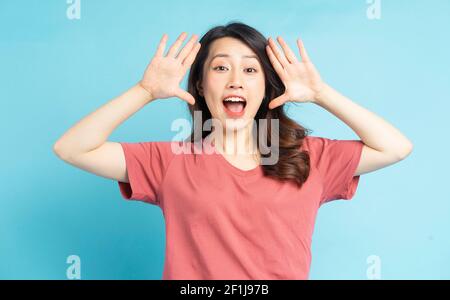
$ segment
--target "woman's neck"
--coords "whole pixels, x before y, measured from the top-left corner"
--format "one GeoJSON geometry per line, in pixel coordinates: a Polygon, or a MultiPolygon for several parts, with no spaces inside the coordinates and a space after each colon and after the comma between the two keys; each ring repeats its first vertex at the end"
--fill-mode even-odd
{"type": "Polygon", "coordinates": [[[255,139],[253,138],[252,131],[247,129],[240,129],[242,130],[237,130],[225,132],[219,135],[217,131],[212,131],[210,135],[211,140],[214,144],[214,147],[222,154],[229,156],[254,157],[258,162],[260,158],[259,151],[257,147],[255,139]]]}

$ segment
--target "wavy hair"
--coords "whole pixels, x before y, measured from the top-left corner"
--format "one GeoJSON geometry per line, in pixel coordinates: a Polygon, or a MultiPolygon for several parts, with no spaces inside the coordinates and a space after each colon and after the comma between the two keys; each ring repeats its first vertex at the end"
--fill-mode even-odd
{"type": "MultiPolygon", "coordinates": [[[[194,111],[200,111],[203,125],[193,121],[193,130],[188,140],[195,143],[194,132],[201,132],[204,139],[212,130],[202,130],[205,121],[212,118],[204,97],[200,95],[198,88],[203,79],[203,66],[208,56],[211,43],[218,38],[231,37],[241,41],[254,51],[259,58],[264,71],[265,81],[265,96],[255,116],[258,150],[260,150],[259,131],[263,129],[259,125],[259,120],[266,120],[269,125],[273,119],[279,119],[279,142],[277,151],[278,159],[277,163],[271,165],[267,164],[262,164],[264,175],[279,180],[292,180],[300,187],[308,179],[310,168],[309,152],[300,150],[304,139],[309,134],[310,130],[300,125],[286,115],[282,105],[272,110],[268,108],[269,101],[283,94],[285,90],[284,85],[272,65],[266,51],[267,39],[258,31],[252,27],[240,22],[231,22],[224,26],[217,26],[209,30],[199,41],[202,45],[191,67],[188,79],[188,91],[196,100],[194,105],[188,105],[191,116],[194,119],[194,111]]],[[[271,146],[270,124],[263,134],[267,147],[271,146]]],[[[265,154],[261,153],[261,157],[270,157],[271,152],[265,154]]]]}

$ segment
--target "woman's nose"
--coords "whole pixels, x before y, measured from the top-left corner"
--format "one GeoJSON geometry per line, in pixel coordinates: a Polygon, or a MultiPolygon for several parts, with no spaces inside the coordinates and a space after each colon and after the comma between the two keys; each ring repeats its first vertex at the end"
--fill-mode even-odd
{"type": "Polygon", "coordinates": [[[242,86],[240,83],[234,82],[229,84],[229,88],[241,88],[242,86]]]}
{"type": "Polygon", "coordinates": [[[233,72],[232,77],[231,75],[230,81],[228,86],[231,88],[242,87],[242,83],[241,79],[238,74],[235,73],[237,72],[233,72]]]}

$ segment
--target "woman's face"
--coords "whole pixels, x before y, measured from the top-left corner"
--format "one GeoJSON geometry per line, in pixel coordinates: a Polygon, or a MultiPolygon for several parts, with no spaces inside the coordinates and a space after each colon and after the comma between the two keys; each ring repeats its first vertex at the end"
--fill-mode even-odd
{"type": "Polygon", "coordinates": [[[256,54],[245,44],[241,41],[237,39],[229,37],[225,37],[216,40],[211,44],[208,56],[203,67],[203,81],[201,85],[200,94],[204,97],[213,118],[219,120],[224,129],[235,130],[244,128],[251,124],[259,108],[264,97],[265,89],[265,78],[262,67],[256,54]],[[233,102],[229,100],[239,100],[235,98],[224,100],[231,95],[241,96],[245,99],[245,103],[241,102],[233,102]]]}

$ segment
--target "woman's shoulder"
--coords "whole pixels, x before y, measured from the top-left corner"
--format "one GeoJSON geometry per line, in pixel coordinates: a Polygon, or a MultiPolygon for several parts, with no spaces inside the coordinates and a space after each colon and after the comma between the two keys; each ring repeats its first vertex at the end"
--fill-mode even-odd
{"type": "Polygon", "coordinates": [[[304,137],[302,142],[301,149],[304,151],[308,152],[312,164],[317,164],[323,153],[326,148],[333,140],[330,139],[325,137],[319,136],[313,136],[309,135],[304,137]]]}
{"type": "Polygon", "coordinates": [[[200,145],[197,141],[197,143],[189,141],[169,141],[157,141],[145,142],[151,147],[156,148],[160,151],[166,156],[173,156],[186,154],[199,153],[204,145],[200,145]]]}
{"type": "Polygon", "coordinates": [[[321,145],[322,144],[323,146],[324,141],[326,138],[318,136],[314,136],[308,135],[303,138],[301,148],[305,150],[309,150],[310,151],[315,149],[321,145]]]}

